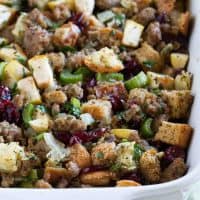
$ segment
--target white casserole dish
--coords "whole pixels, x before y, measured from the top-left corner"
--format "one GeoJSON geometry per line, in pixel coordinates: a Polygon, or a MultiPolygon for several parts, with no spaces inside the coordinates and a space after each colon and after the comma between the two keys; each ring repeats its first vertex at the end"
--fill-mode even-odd
{"type": "Polygon", "coordinates": [[[189,151],[188,158],[187,162],[190,168],[187,174],[183,177],[177,180],[170,182],[162,184],[138,187],[122,188],[104,188],[78,189],[53,189],[49,190],[27,189],[0,189],[0,200],[36,200],[40,199],[45,200],[53,200],[57,199],[62,200],[136,200],[163,200],[167,199],[176,200],[182,200],[182,193],[187,190],[189,186],[197,182],[200,178],[200,160],[198,156],[200,148],[200,55],[199,51],[200,45],[200,0],[190,0],[190,10],[194,18],[194,22],[190,44],[190,56],[189,71],[194,75],[193,86],[193,94],[195,97],[194,103],[191,114],[190,121],[191,126],[195,129],[194,133],[189,151]]]}

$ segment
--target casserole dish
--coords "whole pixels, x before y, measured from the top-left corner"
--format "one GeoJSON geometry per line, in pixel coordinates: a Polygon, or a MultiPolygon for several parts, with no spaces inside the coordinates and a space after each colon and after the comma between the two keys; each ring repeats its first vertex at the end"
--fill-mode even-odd
{"type": "Polygon", "coordinates": [[[72,199],[112,199],[152,199],[165,199],[163,198],[170,199],[168,198],[175,199],[176,192],[181,192],[188,188],[192,184],[196,182],[199,178],[200,164],[199,160],[197,159],[198,149],[200,138],[199,134],[200,126],[198,121],[198,117],[199,113],[198,110],[200,107],[200,98],[199,89],[200,81],[197,75],[200,71],[197,67],[200,61],[198,57],[198,44],[200,44],[200,40],[198,37],[198,26],[200,22],[200,18],[199,14],[200,4],[196,1],[190,1],[190,9],[192,14],[195,18],[195,22],[193,32],[191,37],[190,46],[190,58],[189,71],[194,74],[193,89],[193,94],[195,98],[190,119],[190,124],[195,130],[193,138],[191,144],[188,156],[188,164],[190,167],[188,173],[183,177],[174,181],[162,184],[132,188],[108,188],[94,189],[96,188],[88,189],[69,189],[51,190],[47,190],[27,189],[0,189],[1,199],[27,199],[27,197],[30,199],[53,199],[58,198],[62,200],[67,198],[72,199]]]}

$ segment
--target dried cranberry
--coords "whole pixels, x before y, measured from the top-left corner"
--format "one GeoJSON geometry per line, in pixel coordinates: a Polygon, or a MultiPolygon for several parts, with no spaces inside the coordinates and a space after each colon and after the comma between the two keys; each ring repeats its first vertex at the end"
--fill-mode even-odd
{"type": "Polygon", "coordinates": [[[168,23],[170,20],[166,13],[161,13],[156,16],[156,20],[161,24],[166,23],[168,23]]]}
{"type": "Polygon", "coordinates": [[[98,139],[103,136],[106,130],[105,128],[100,128],[102,129],[96,129],[91,131],[85,132],[87,131],[79,131],[75,132],[71,138],[70,139],[69,144],[72,145],[78,143],[85,143],[97,140],[98,139]]]}
{"type": "Polygon", "coordinates": [[[133,59],[125,61],[124,62],[125,69],[121,72],[124,74],[125,78],[125,79],[129,79],[134,76],[141,72],[142,71],[142,67],[141,66],[136,60],[136,59],[133,58],[133,59]]]}
{"type": "Polygon", "coordinates": [[[83,99],[86,100],[87,100],[88,93],[89,95],[88,89],[95,87],[97,84],[97,82],[95,78],[92,78],[88,80],[83,84],[84,94],[84,95],[83,99]]]}
{"type": "Polygon", "coordinates": [[[161,142],[162,141],[149,140],[149,144],[154,147],[159,151],[164,151],[170,146],[166,144],[161,142]]]}
{"type": "Polygon", "coordinates": [[[16,107],[11,101],[7,100],[1,100],[0,103],[0,121],[4,121],[4,120],[10,123],[14,123],[18,124],[20,120],[20,113],[16,107]]]}
{"type": "Polygon", "coordinates": [[[11,100],[11,93],[8,87],[1,85],[0,88],[0,100],[11,100]]]}
{"type": "Polygon", "coordinates": [[[143,179],[141,173],[137,171],[135,172],[133,172],[125,174],[122,178],[121,176],[121,179],[131,180],[135,181],[139,183],[143,183],[143,179]]]}
{"type": "Polygon", "coordinates": [[[85,33],[87,29],[88,25],[88,24],[85,19],[84,15],[81,13],[73,13],[69,20],[70,21],[77,25],[80,29],[82,33],[85,33]]]}
{"type": "Polygon", "coordinates": [[[184,150],[182,148],[175,146],[171,146],[165,150],[163,159],[162,160],[164,165],[168,165],[173,162],[176,158],[181,158],[185,159],[186,155],[184,150]]]}
{"type": "Polygon", "coordinates": [[[81,172],[81,173],[86,174],[87,173],[99,171],[107,169],[106,168],[102,166],[90,166],[92,167],[84,168],[81,172]]]}
{"type": "Polygon", "coordinates": [[[64,131],[58,131],[56,132],[55,130],[54,135],[56,138],[57,139],[67,145],[69,144],[70,138],[71,137],[70,133],[68,133],[64,131]]]}
{"type": "Polygon", "coordinates": [[[123,104],[124,100],[117,96],[110,96],[110,98],[109,99],[112,105],[112,108],[114,112],[118,112],[122,110],[123,108],[123,104]]]}

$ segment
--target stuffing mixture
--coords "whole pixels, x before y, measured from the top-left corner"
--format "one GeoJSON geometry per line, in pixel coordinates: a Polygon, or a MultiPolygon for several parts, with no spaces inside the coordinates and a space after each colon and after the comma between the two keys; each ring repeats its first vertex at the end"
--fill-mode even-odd
{"type": "Polygon", "coordinates": [[[192,127],[187,124],[193,100],[191,93],[192,74],[186,71],[189,58],[188,45],[190,15],[183,0],[0,0],[0,187],[45,188],[100,187],[110,187],[137,186],[162,183],[173,180],[185,175],[189,167],[186,163],[187,151],[192,134],[192,127]]]}

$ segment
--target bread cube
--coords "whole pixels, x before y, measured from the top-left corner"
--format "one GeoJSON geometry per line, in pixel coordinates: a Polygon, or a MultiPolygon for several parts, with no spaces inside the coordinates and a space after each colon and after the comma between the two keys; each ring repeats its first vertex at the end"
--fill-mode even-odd
{"type": "Polygon", "coordinates": [[[136,21],[131,20],[127,20],[125,26],[123,39],[122,40],[122,44],[128,46],[133,47],[137,47],[139,44],[143,30],[144,30],[144,26],[135,22],[136,21]]]}
{"type": "Polygon", "coordinates": [[[186,36],[188,35],[189,26],[190,20],[190,14],[187,10],[187,12],[181,14],[181,16],[179,22],[179,29],[182,34],[186,36]]]}
{"type": "Polygon", "coordinates": [[[171,91],[162,91],[162,97],[166,102],[169,107],[170,111],[169,116],[170,114],[170,119],[187,119],[188,115],[189,116],[191,105],[192,107],[193,96],[192,98],[191,91],[189,90],[175,90],[171,91]]]}
{"type": "Polygon", "coordinates": [[[149,71],[160,72],[160,71],[162,67],[162,60],[160,55],[158,51],[157,51],[148,44],[146,43],[147,42],[143,43],[141,47],[134,51],[134,54],[139,62],[143,67],[143,68],[145,71],[149,71]],[[148,67],[147,64],[150,63],[150,64],[148,67]]]}
{"type": "Polygon", "coordinates": [[[152,88],[161,88],[169,90],[174,88],[174,79],[168,75],[165,75],[152,72],[147,72],[147,75],[149,83],[148,85],[152,88]]]}
{"type": "Polygon", "coordinates": [[[175,7],[176,0],[155,0],[155,2],[159,12],[162,13],[170,13],[175,7]]]}
{"type": "Polygon", "coordinates": [[[178,146],[182,148],[187,148],[189,144],[190,139],[192,135],[192,127],[187,124],[174,123],[163,121],[161,126],[160,126],[158,131],[155,136],[155,140],[158,141],[160,141],[167,144],[174,145],[178,146]]]}
{"type": "Polygon", "coordinates": [[[19,160],[25,160],[26,158],[25,154],[24,149],[23,147],[19,146],[19,144],[15,142],[12,142],[8,144],[4,143],[0,143],[0,155],[1,159],[0,160],[0,172],[5,173],[12,173],[17,171],[19,166],[17,164],[19,160]]]}
{"type": "Polygon", "coordinates": [[[30,71],[20,63],[16,60],[13,60],[11,61],[5,66],[3,74],[3,83],[7,86],[12,89],[19,80],[30,74],[30,71]]]}
{"type": "Polygon", "coordinates": [[[107,73],[118,72],[124,69],[124,65],[123,64],[119,59],[112,49],[105,47],[98,51],[94,52],[87,56],[86,56],[84,61],[86,66],[91,70],[95,72],[103,73],[107,73]]]}
{"type": "Polygon", "coordinates": [[[84,13],[90,15],[92,14],[95,7],[95,0],[74,0],[75,6],[75,10],[78,12],[84,13]]]}
{"type": "Polygon", "coordinates": [[[110,102],[109,101],[97,99],[98,100],[91,100],[86,103],[83,104],[81,108],[82,113],[87,113],[91,114],[94,119],[99,120],[109,120],[111,117],[112,110],[112,106],[110,102]]]}
{"type": "Polygon", "coordinates": [[[4,28],[14,16],[16,12],[17,11],[13,9],[4,5],[0,4],[0,30],[4,28]]]}
{"type": "Polygon", "coordinates": [[[36,82],[38,87],[41,89],[49,88],[54,85],[53,71],[49,62],[49,60],[47,56],[45,55],[37,55],[39,56],[35,56],[28,61],[29,66],[33,71],[33,76],[36,82]]]}
{"type": "Polygon", "coordinates": [[[17,83],[17,87],[22,95],[24,96],[28,104],[29,103],[39,104],[43,101],[41,101],[41,97],[39,91],[36,86],[34,81],[33,77],[29,76],[29,77],[22,79],[17,83]]]}

